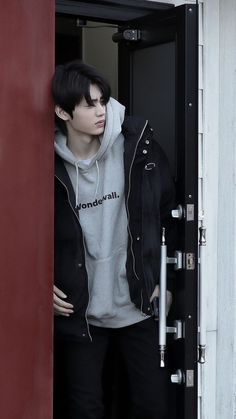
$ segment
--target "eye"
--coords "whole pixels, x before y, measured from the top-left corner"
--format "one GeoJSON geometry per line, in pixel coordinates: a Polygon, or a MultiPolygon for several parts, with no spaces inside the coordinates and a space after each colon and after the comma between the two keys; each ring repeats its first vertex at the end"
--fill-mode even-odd
{"type": "Polygon", "coordinates": [[[100,103],[102,106],[106,106],[106,104],[104,98],[102,98],[100,99],[100,103]]]}
{"type": "Polygon", "coordinates": [[[95,106],[94,104],[89,105],[91,104],[86,104],[85,107],[87,108],[91,108],[95,106]]]}

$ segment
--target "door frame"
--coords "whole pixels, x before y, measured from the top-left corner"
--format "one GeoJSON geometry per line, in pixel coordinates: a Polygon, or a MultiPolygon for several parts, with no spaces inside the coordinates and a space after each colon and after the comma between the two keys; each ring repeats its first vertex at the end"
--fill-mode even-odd
{"type": "Polygon", "coordinates": [[[172,4],[160,2],[151,2],[139,0],[138,5],[136,0],[104,0],[92,1],[86,0],[82,1],[70,0],[56,0],[56,13],[78,16],[85,19],[94,20],[105,22],[120,24],[127,23],[135,19],[143,17],[154,11],[161,13],[175,6],[172,4]]]}

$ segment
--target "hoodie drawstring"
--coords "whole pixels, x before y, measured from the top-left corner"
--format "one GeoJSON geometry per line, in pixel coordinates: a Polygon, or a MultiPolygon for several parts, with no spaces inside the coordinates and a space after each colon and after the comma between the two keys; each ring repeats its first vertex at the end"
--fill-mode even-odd
{"type": "Polygon", "coordinates": [[[76,187],[75,191],[76,193],[75,192],[76,198],[76,209],[78,206],[78,197],[79,181],[79,172],[78,165],[79,164],[75,163],[76,175],[76,187]]]}
{"type": "Polygon", "coordinates": [[[98,161],[96,160],[97,175],[97,179],[95,193],[94,198],[95,200],[98,191],[100,179],[100,173],[98,161]]]}

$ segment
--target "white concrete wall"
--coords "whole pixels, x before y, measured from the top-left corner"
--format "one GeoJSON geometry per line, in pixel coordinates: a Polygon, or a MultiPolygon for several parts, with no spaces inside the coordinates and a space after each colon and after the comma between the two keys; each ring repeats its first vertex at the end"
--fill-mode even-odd
{"type": "Polygon", "coordinates": [[[236,330],[235,318],[236,310],[235,298],[236,294],[236,247],[235,234],[236,226],[235,215],[236,189],[235,174],[236,106],[236,47],[235,43],[236,33],[236,0],[208,0],[203,2],[202,9],[202,19],[199,24],[203,24],[202,48],[203,96],[203,177],[204,216],[207,229],[207,258],[208,262],[205,272],[208,287],[207,308],[208,317],[207,332],[207,363],[200,368],[201,387],[201,419],[236,419],[235,404],[235,362],[236,348],[235,344],[236,330]]]}
{"type": "Polygon", "coordinates": [[[204,276],[206,278],[208,291],[207,300],[207,360],[205,365],[199,367],[199,376],[201,388],[201,400],[199,412],[200,419],[217,419],[216,402],[217,374],[216,361],[217,339],[217,306],[218,284],[218,224],[219,176],[219,0],[208,0],[200,5],[201,11],[199,15],[200,37],[199,42],[201,51],[202,73],[202,111],[203,117],[202,140],[203,163],[202,168],[202,187],[204,218],[204,223],[207,229],[207,263],[204,276]]]}
{"type": "Polygon", "coordinates": [[[218,312],[217,321],[218,325],[217,344],[217,398],[217,419],[231,419],[236,417],[235,404],[235,397],[236,333],[236,214],[236,180],[235,176],[236,162],[235,146],[236,142],[236,0],[220,0],[219,18],[220,26],[220,37],[219,88],[219,192],[218,215],[218,312]]]}

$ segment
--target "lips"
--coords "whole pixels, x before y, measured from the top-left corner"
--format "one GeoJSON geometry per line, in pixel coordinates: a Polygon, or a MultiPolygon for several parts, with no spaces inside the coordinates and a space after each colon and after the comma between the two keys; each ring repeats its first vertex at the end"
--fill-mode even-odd
{"type": "Polygon", "coordinates": [[[104,126],[105,122],[105,120],[100,120],[102,121],[99,121],[94,125],[99,126],[104,126]]]}

